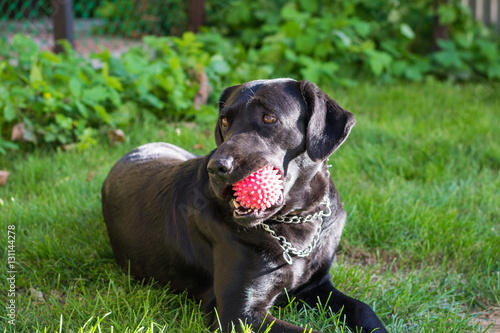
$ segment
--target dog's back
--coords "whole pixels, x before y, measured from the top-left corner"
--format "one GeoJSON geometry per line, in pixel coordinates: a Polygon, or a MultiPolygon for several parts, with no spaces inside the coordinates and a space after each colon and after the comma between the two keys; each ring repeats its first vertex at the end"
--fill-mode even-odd
{"type": "MultiPolygon", "coordinates": [[[[121,158],[112,168],[102,187],[102,208],[104,217],[114,254],[120,266],[136,278],[148,280],[152,278],[164,284],[170,282],[172,288],[176,289],[175,277],[179,277],[179,270],[193,270],[189,262],[195,260],[188,234],[188,218],[189,210],[188,203],[182,202],[182,198],[191,198],[197,194],[201,196],[200,189],[186,188],[186,184],[197,185],[195,180],[200,167],[204,168],[204,159],[173,145],[165,143],[151,143],[139,147],[121,158]],[[165,223],[174,220],[178,223],[165,223]],[[184,195],[188,191],[195,192],[184,195]],[[170,202],[168,206],[163,203],[170,202]]],[[[192,285],[194,294],[205,283],[211,283],[209,278],[202,283],[197,279],[187,285],[192,285]]],[[[185,283],[189,281],[189,273],[183,276],[182,289],[187,288],[185,283]]],[[[197,272],[196,276],[206,275],[202,272],[197,272]]]]}

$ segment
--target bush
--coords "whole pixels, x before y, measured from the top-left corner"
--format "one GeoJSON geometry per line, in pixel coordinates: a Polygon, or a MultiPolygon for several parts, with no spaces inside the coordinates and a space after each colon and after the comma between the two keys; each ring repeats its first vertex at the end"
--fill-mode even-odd
{"type": "Polygon", "coordinates": [[[125,126],[139,118],[189,119],[204,112],[195,110],[194,100],[199,89],[201,77],[205,72],[216,88],[223,83],[219,76],[230,71],[221,55],[208,53],[202,49],[203,44],[191,33],[185,33],[182,38],[172,37],[147,37],[143,39],[145,47],[132,48],[119,58],[113,58],[107,50],[92,55],[90,60],[76,55],[68,44],[64,44],[66,53],[60,54],[40,50],[34,41],[21,35],[16,35],[10,44],[0,41],[0,152],[5,153],[5,149],[43,145],[56,146],[77,143],[78,148],[84,148],[95,143],[98,133],[125,126]],[[16,144],[7,139],[17,123],[13,139],[19,139],[21,143],[16,144]]]}
{"type": "Polygon", "coordinates": [[[493,33],[474,20],[468,8],[462,6],[460,1],[452,0],[447,4],[440,4],[437,11],[441,23],[449,26],[450,39],[439,41],[440,51],[434,53],[432,31],[434,17],[433,0],[403,1],[376,1],[354,0],[349,1],[319,0],[239,0],[225,2],[224,6],[217,2],[209,2],[209,24],[226,36],[233,38],[245,48],[249,54],[259,54],[250,58],[273,68],[278,76],[295,75],[323,84],[353,84],[359,75],[388,80],[398,78],[418,81],[429,75],[456,80],[466,80],[482,77],[500,80],[500,62],[498,42],[493,33]]]}
{"type": "Polygon", "coordinates": [[[116,59],[107,50],[92,55],[90,60],[76,55],[66,43],[66,53],[58,55],[40,50],[31,39],[17,34],[10,44],[0,40],[0,154],[14,148],[29,148],[35,145],[49,146],[72,145],[82,148],[95,144],[98,134],[128,125],[139,118],[198,119],[215,112],[212,107],[200,106],[197,100],[201,95],[213,105],[223,87],[254,79],[288,76],[313,81],[327,89],[335,85],[354,85],[362,78],[390,81],[396,79],[419,81],[430,75],[451,80],[468,80],[480,77],[500,80],[500,64],[499,47],[490,31],[474,20],[468,10],[455,1],[440,5],[437,10],[441,22],[449,26],[450,39],[439,41],[440,51],[434,51],[431,37],[434,14],[431,0],[419,0],[410,2],[353,0],[349,1],[319,0],[227,0],[222,2],[207,1],[207,11],[211,27],[199,34],[186,33],[181,37],[143,37],[143,46],[131,49],[116,59]]]}
{"type": "Polygon", "coordinates": [[[103,19],[104,24],[96,28],[95,32],[135,38],[146,35],[180,35],[187,27],[187,2],[180,0],[147,1],[139,0],[127,0],[113,1],[107,0],[99,3],[99,7],[96,10],[96,16],[103,19]]]}

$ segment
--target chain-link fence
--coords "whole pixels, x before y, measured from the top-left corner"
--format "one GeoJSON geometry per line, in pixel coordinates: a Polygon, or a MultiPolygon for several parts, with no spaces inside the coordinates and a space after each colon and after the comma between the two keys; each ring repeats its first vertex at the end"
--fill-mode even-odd
{"type": "MultiPolygon", "coordinates": [[[[179,35],[188,28],[188,7],[189,1],[178,0],[72,0],[72,28],[74,32],[74,46],[77,52],[87,54],[93,51],[98,51],[101,47],[105,47],[118,53],[139,42],[141,37],[145,35],[179,35]]],[[[44,49],[54,49],[54,15],[70,2],[67,0],[0,0],[0,38],[5,38],[9,40],[17,33],[29,35],[44,49]]]]}
{"type": "MultiPolygon", "coordinates": [[[[196,11],[203,11],[204,0],[60,0],[0,0],[0,38],[6,38],[10,40],[16,32],[29,35],[44,49],[54,49],[54,17],[61,8],[68,3],[72,3],[72,28],[74,32],[74,46],[77,52],[84,54],[99,50],[101,46],[105,47],[115,53],[119,53],[131,46],[139,43],[141,35],[179,35],[188,29],[189,21],[190,4],[200,2],[196,11]]],[[[500,32],[500,0],[461,0],[463,4],[470,7],[475,17],[500,32]]],[[[223,3],[227,5],[228,0],[210,1],[212,6],[223,3]]]]}

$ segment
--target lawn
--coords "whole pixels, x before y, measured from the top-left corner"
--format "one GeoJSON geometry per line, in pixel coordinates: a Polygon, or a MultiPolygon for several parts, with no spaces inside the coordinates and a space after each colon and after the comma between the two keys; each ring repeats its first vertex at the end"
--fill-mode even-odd
{"type": "MultiPolygon", "coordinates": [[[[500,299],[500,85],[491,83],[459,85],[433,82],[418,84],[400,84],[388,86],[369,84],[328,92],[340,104],[355,114],[357,122],[348,140],[330,159],[332,177],[340,193],[348,219],[336,260],[332,268],[333,280],[339,289],[370,304],[391,332],[494,332],[494,326],[481,319],[499,312],[500,299]]],[[[155,141],[167,141],[200,154],[206,154],[215,147],[212,132],[216,117],[202,123],[169,124],[162,122],[139,124],[125,131],[128,139],[121,145],[113,146],[105,142],[86,151],[36,151],[31,154],[12,154],[0,157],[0,169],[12,173],[5,187],[0,187],[1,257],[7,262],[9,226],[15,226],[15,297],[11,297],[8,268],[4,264],[0,274],[1,332],[209,332],[204,327],[204,315],[199,305],[183,295],[173,295],[165,287],[140,283],[128,277],[115,263],[100,210],[100,187],[111,167],[122,155],[140,144],[155,141]],[[15,300],[16,327],[9,324],[6,307],[15,300]]],[[[287,321],[327,332],[342,332],[342,324],[335,328],[338,318],[328,318],[326,311],[299,311],[292,302],[286,307],[273,309],[274,315],[287,321]]]]}

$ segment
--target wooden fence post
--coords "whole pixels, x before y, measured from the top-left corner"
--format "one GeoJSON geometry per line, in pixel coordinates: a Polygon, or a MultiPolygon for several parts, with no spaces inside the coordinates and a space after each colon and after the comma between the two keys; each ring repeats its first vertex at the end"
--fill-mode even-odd
{"type": "Polygon", "coordinates": [[[205,14],[205,0],[190,0],[189,7],[189,30],[194,32],[198,32],[200,27],[204,24],[205,14]]]}
{"type": "Polygon", "coordinates": [[[446,25],[441,24],[438,13],[438,9],[441,4],[447,4],[448,0],[434,0],[433,3],[434,16],[433,29],[433,46],[435,51],[439,51],[440,49],[438,42],[438,40],[448,40],[449,36],[448,31],[448,26],[446,25]]]}
{"type": "Polygon", "coordinates": [[[73,0],[51,0],[53,9],[54,40],[55,44],[54,50],[57,54],[65,50],[59,45],[57,43],[58,40],[65,39],[74,47],[74,31],[73,8],[73,0]]]}

